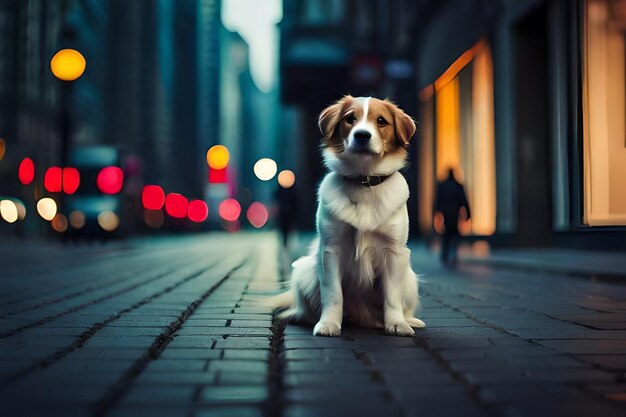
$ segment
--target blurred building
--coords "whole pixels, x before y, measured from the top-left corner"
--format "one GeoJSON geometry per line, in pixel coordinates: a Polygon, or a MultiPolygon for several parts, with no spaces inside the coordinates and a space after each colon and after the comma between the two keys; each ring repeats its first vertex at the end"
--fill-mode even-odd
{"type": "Polygon", "coordinates": [[[623,248],[626,219],[625,64],[626,1],[620,0],[452,1],[431,1],[429,14],[420,17],[416,39],[417,87],[420,92],[421,122],[419,169],[420,229],[428,235],[432,228],[432,192],[435,181],[449,167],[453,167],[466,184],[474,217],[468,233],[478,236],[494,236],[492,240],[525,245],[564,244],[595,247],[623,248]]]}
{"type": "Polygon", "coordinates": [[[28,156],[34,159],[37,167],[37,194],[41,195],[43,170],[61,162],[61,109],[60,82],[50,73],[50,59],[58,50],[69,47],[81,51],[88,65],[82,77],[72,83],[68,102],[70,117],[70,146],[104,144],[117,146],[141,157],[146,182],[160,184],[168,192],[179,192],[190,198],[202,198],[206,182],[206,165],[204,154],[209,147],[219,141],[220,0],[5,0],[0,3],[0,136],[6,146],[6,153],[0,165],[1,194],[33,199],[32,191],[20,186],[16,178],[17,167],[21,159],[28,156]]]}
{"type": "Polygon", "coordinates": [[[205,151],[217,141],[219,125],[219,60],[220,2],[216,0],[182,0],[141,0],[137,1],[109,0],[109,11],[114,18],[110,26],[110,39],[111,61],[110,65],[109,128],[107,135],[111,142],[127,146],[129,150],[143,156],[146,181],[159,184],[169,192],[178,192],[192,198],[202,197],[206,176],[205,151]]]}
{"type": "MultiPolygon", "coordinates": [[[[281,97],[285,106],[283,122],[283,143],[288,144],[282,157],[285,161],[297,161],[296,184],[300,190],[301,227],[312,227],[316,208],[316,188],[324,172],[319,149],[321,136],[316,125],[317,117],[321,110],[344,95],[388,97],[397,103],[410,114],[415,115],[417,108],[417,90],[415,86],[414,56],[415,23],[423,2],[411,0],[368,0],[354,1],[332,0],[284,0],[283,19],[281,23],[281,97]]],[[[413,189],[416,175],[412,164],[405,173],[413,189]]],[[[415,201],[410,201],[411,212],[416,212],[415,201]]],[[[415,143],[411,147],[411,159],[415,158],[415,143]]]]}
{"type": "Polygon", "coordinates": [[[63,18],[65,11],[63,1],[7,0],[0,2],[0,136],[6,142],[6,153],[0,165],[1,194],[25,198],[20,192],[16,176],[17,168],[21,158],[28,156],[41,164],[51,164],[59,160],[60,155],[59,116],[59,84],[49,71],[49,60],[62,42],[63,18]]]}

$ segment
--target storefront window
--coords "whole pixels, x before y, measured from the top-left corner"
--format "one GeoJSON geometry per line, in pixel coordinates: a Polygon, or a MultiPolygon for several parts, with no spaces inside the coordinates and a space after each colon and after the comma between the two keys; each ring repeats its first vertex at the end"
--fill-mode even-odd
{"type": "MultiPolygon", "coordinates": [[[[434,190],[434,179],[443,180],[450,168],[454,170],[456,178],[464,183],[472,213],[472,220],[465,228],[465,232],[476,235],[492,235],[495,231],[496,217],[495,161],[493,91],[493,67],[489,48],[485,42],[481,42],[465,53],[432,85],[422,91],[423,110],[420,171],[421,188],[424,194],[434,190]],[[430,168],[431,174],[424,172],[430,168]]],[[[420,222],[423,232],[431,229],[432,221],[432,199],[422,195],[420,201],[422,214],[420,222]]]]}
{"type": "Polygon", "coordinates": [[[591,226],[602,225],[626,225],[626,96],[625,67],[626,0],[586,0],[583,70],[584,158],[584,223],[591,226]]]}

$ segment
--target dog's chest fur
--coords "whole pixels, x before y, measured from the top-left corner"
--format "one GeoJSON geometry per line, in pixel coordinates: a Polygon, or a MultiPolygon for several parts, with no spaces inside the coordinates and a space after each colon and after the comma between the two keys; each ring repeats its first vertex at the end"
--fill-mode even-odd
{"type": "Polygon", "coordinates": [[[384,182],[373,187],[366,187],[348,183],[336,173],[330,173],[324,178],[319,191],[320,203],[317,216],[318,230],[327,246],[326,249],[338,254],[343,277],[359,284],[369,286],[380,273],[387,252],[405,245],[408,237],[408,217],[405,203],[408,198],[408,186],[401,174],[395,173],[384,182]]]}

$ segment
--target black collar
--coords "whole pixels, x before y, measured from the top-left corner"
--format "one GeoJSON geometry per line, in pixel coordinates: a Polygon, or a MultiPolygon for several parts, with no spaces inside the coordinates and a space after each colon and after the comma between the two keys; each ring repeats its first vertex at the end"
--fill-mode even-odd
{"type": "Polygon", "coordinates": [[[373,175],[371,176],[361,175],[356,177],[342,177],[347,181],[352,183],[370,187],[378,185],[382,183],[392,175],[373,175]]]}

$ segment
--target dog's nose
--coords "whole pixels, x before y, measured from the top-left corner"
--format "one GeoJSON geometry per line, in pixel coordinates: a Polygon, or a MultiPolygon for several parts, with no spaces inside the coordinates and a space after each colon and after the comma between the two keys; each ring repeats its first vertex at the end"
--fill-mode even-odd
{"type": "Polygon", "coordinates": [[[354,139],[357,144],[367,144],[371,137],[371,133],[369,131],[363,130],[359,130],[354,132],[354,139]]]}

